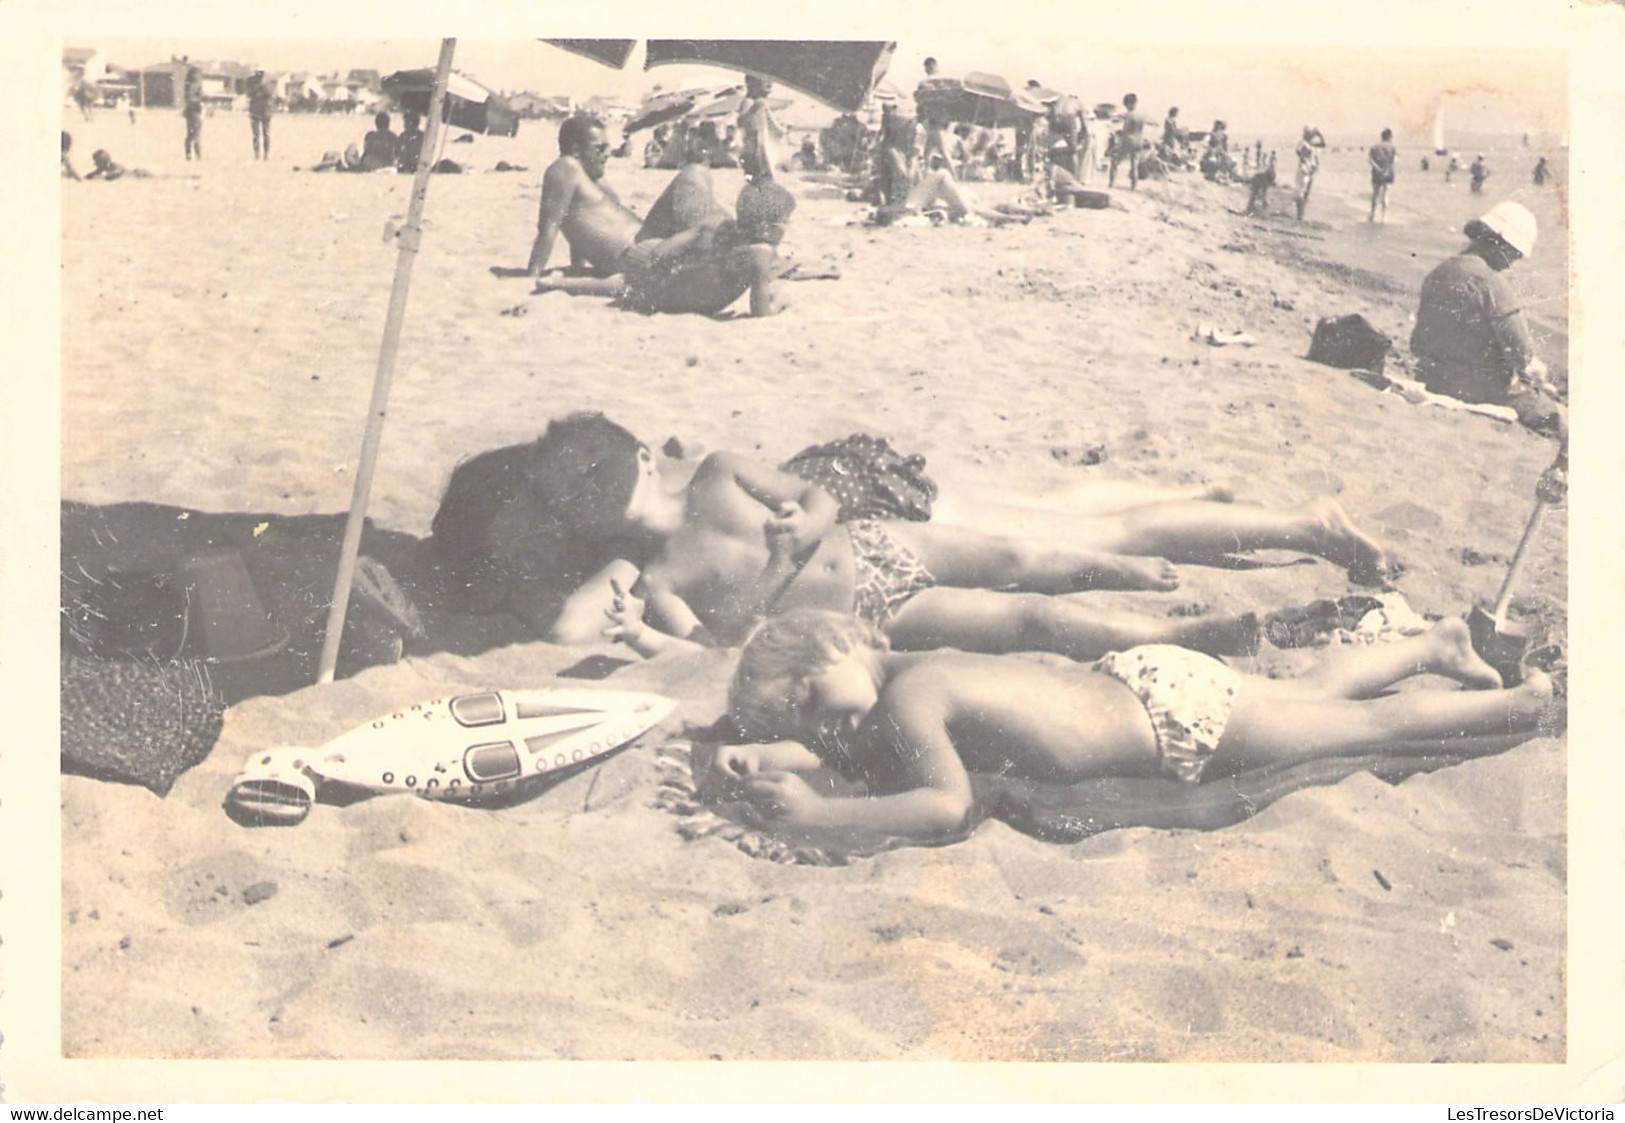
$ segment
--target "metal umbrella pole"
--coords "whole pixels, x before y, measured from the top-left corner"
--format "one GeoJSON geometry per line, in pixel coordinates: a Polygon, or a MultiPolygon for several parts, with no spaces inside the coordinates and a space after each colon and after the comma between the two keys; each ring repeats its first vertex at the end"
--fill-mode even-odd
{"type": "Polygon", "coordinates": [[[442,42],[420,159],[415,175],[407,218],[398,235],[398,259],[369,408],[318,670],[317,683],[331,683],[334,676],[387,408],[414,265],[421,238],[421,225],[456,41],[447,37],[442,42]]]}

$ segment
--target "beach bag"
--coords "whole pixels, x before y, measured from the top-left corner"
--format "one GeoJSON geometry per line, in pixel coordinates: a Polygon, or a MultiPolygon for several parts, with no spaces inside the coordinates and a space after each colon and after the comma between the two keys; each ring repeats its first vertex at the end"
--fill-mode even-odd
{"type": "Polygon", "coordinates": [[[225,705],[212,681],[208,667],[194,661],[91,660],[65,653],[60,658],[61,729],[60,752],[63,771],[102,779],[142,785],[161,797],[167,794],[178,776],[207,757],[221,732],[225,705]]]}
{"type": "Polygon", "coordinates": [[[1323,318],[1317,323],[1307,358],[1340,369],[1361,369],[1379,372],[1383,370],[1388,352],[1392,349],[1392,339],[1374,327],[1360,313],[1333,318],[1323,318]]]}
{"type": "Polygon", "coordinates": [[[938,486],[925,473],[925,458],[918,455],[904,456],[891,447],[885,438],[859,433],[802,450],[781,466],[783,470],[824,488],[840,503],[839,522],[863,519],[893,519],[928,522],[938,486]]]}

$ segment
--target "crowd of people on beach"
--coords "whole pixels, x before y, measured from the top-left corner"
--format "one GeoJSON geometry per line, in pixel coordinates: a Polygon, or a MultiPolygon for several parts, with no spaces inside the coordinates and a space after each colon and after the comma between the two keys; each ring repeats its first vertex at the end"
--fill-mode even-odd
{"type": "MultiPolygon", "coordinates": [[[[1025,537],[931,518],[935,486],[911,460],[871,437],[809,451],[780,466],[725,451],[696,462],[659,456],[640,436],[599,413],[556,417],[537,441],[484,453],[456,467],[434,520],[432,545],[451,585],[482,611],[515,611],[555,643],[588,644],[612,638],[647,658],[701,645],[741,646],[729,699],[733,739],[715,754],[713,779],[759,823],[790,832],[823,829],[929,839],[952,836],[970,814],[972,770],[1056,782],[1165,779],[1164,819],[1205,821],[1217,796],[1189,797],[1204,781],[1362,754],[1404,754],[1448,742],[1461,756],[1495,751],[1549,720],[1554,684],[1538,666],[1492,666],[1460,619],[1393,643],[1354,648],[1290,682],[1241,675],[1221,660],[1297,633],[1292,609],[1218,617],[1149,616],[1094,608],[1076,594],[1098,589],[1171,591],[1180,565],[1213,564],[1252,550],[1293,550],[1331,562],[1362,587],[1392,583],[1401,571],[1392,555],[1330,498],[1283,511],[1237,502],[1224,490],[1109,497],[1043,518],[1044,533],[1025,537]],[[866,781],[869,799],[830,799],[815,777],[829,770],[866,781]],[[1451,688],[1387,693],[1394,684],[1422,673],[1450,680],[1451,688]],[[559,594],[559,558],[571,556],[572,587],[559,594]],[[1065,657],[1045,664],[1018,657],[1034,651],[1065,657]]],[[[558,126],[558,157],[546,168],[528,261],[493,273],[530,279],[536,291],[605,296],[639,312],[721,314],[745,296],[752,317],[774,314],[780,247],[797,198],[778,178],[793,164],[841,168],[877,223],[1026,221],[1093,193],[1102,168],[1107,191],[1190,170],[1217,184],[1246,183],[1246,215],[1265,215],[1278,168],[1261,142],[1232,154],[1226,121],[1193,134],[1170,107],[1157,142],[1136,93],[1088,112],[1076,98],[1055,96],[1008,151],[980,125],[886,103],[873,140],[842,126],[782,162],[769,81],[750,75],[732,127],[708,122],[654,133],[643,162],[675,173],[644,216],[629,209],[605,177],[614,148],[604,121],[581,113],[558,126]],[[988,206],[968,184],[986,171],[1031,184],[1029,196],[988,206]],[[713,170],[738,167],[745,182],[730,206],[719,198],[713,170]],[[551,266],[562,237],[569,266],[551,266]]],[[[1468,245],[1426,277],[1410,344],[1429,392],[1512,408],[1527,425],[1566,435],[1566,413],[1503,273],[1535,248],[1536,220],[1520,203],[1501,201],[1465,227],[1468,245]]],[[[313,170],[415,173],[423,156],[421,119],[408,110],[400,134],[383,111],[362,141],[313,170]]],[[[1368,151],[1371,223],[1385,218],[1399,153],[1387,128],[1368,151]]],[[[1307,124],[1295,149],[1295,217],[1304,219],[1327,141],[1307,124]]],[[[202,160],[202,99],[191,71],[182,98],[185,158],[202,160]]],[[[270,158],[271,102],[257,74],[248,108],[255,159],[270,158]]],[[[98,150],[89,180],[135,175],[98,150]]],[[[1562,493],[1562,455],[1541,484],[1550,497],[1562,493]]],[[[1490,174],[1481,156],[1470,170],[1476,195],[1490,174]]],[[[79,179],[62,131],[62,175],[79,179]]]]}

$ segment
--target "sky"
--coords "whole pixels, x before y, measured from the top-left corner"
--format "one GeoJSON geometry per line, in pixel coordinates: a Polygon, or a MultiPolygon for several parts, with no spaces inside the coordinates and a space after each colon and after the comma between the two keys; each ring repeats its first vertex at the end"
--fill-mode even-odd
{"type": "MultiPolygon", "coordinates": [[[[1155,45],[1083,45],[1074,40],[974,34],[953,25],[908,37],[901,28],[888,79],[905,92],[913,91],[927,54],[936,57],[947,75],[977,70],[998,73],[1018,85],[1030,78],[1080,96],[1088,105],[1138,92],[1142,107],[1156,117],[1176,103],[1188,127],[1201,128],[1222,116],[1235,136],[1294,133],[1304,124],[1315,124],[1327,133],[1359,138],[1392,126],[1401,140],[1426,141],[1442,104],[1450,131],[1523,132],[1562,137],[1567,123],[1566,55],[1557,48],[1228,45],[1155,45]]],[[[149,64],[182,54],[204,59],[231,59],[275,70],[397,69],[435,64],[440,41],[433,39],[107,38],[77,27],[63,41],[67,45],[100,47],[109,61],[128,66],[149,64]]],[[[455,66],[491,87],[509,91],[530,89],[543,94],[614,95],[635,102],[653,86],[727,85],[737,76],[707,68],[667,67],[644,72],[640,49],[624,71],[615,71],[533,39],[459,39],[455,66]]]]}

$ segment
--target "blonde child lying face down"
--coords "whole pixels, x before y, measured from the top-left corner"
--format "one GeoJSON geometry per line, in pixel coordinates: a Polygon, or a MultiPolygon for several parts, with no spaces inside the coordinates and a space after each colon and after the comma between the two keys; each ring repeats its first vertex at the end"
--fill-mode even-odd
{"type": "Polygon", "coordinates": [[[949,652],[895,653],[872,626],[851,616],[800,610],[765,621],[746,643],[730,690],[730,712],[748,738],[778,743],[724,746],[715,762],[764,821],[783,829],[937,839],[958,833],[972,808],[971,771],[1068,784],[1103,777],[1171,777],[1190,785],[1256,768],[1359,754],[1408,754],[1442,745],[1462,755],[1490,754],[1534,734],[1553,697],[1550,678],[1532,669],[1517,688],[1503,689],[1499,675],[1473,650],[1465,622],[1452,618],[1409,640],[1334,652],[1307,676],[1285,681],[1242,675],[1211,656],[1167,645],[1130,648],[1089,664],[1050,664],[1017,657],[949,652]],[[868,798],[824,798],[799,775],[826,766],[867,782],[868,798]],[[1384,694],[1395,684],[1418,674],[1453,680],[1449,686],[1384,694]]]}

